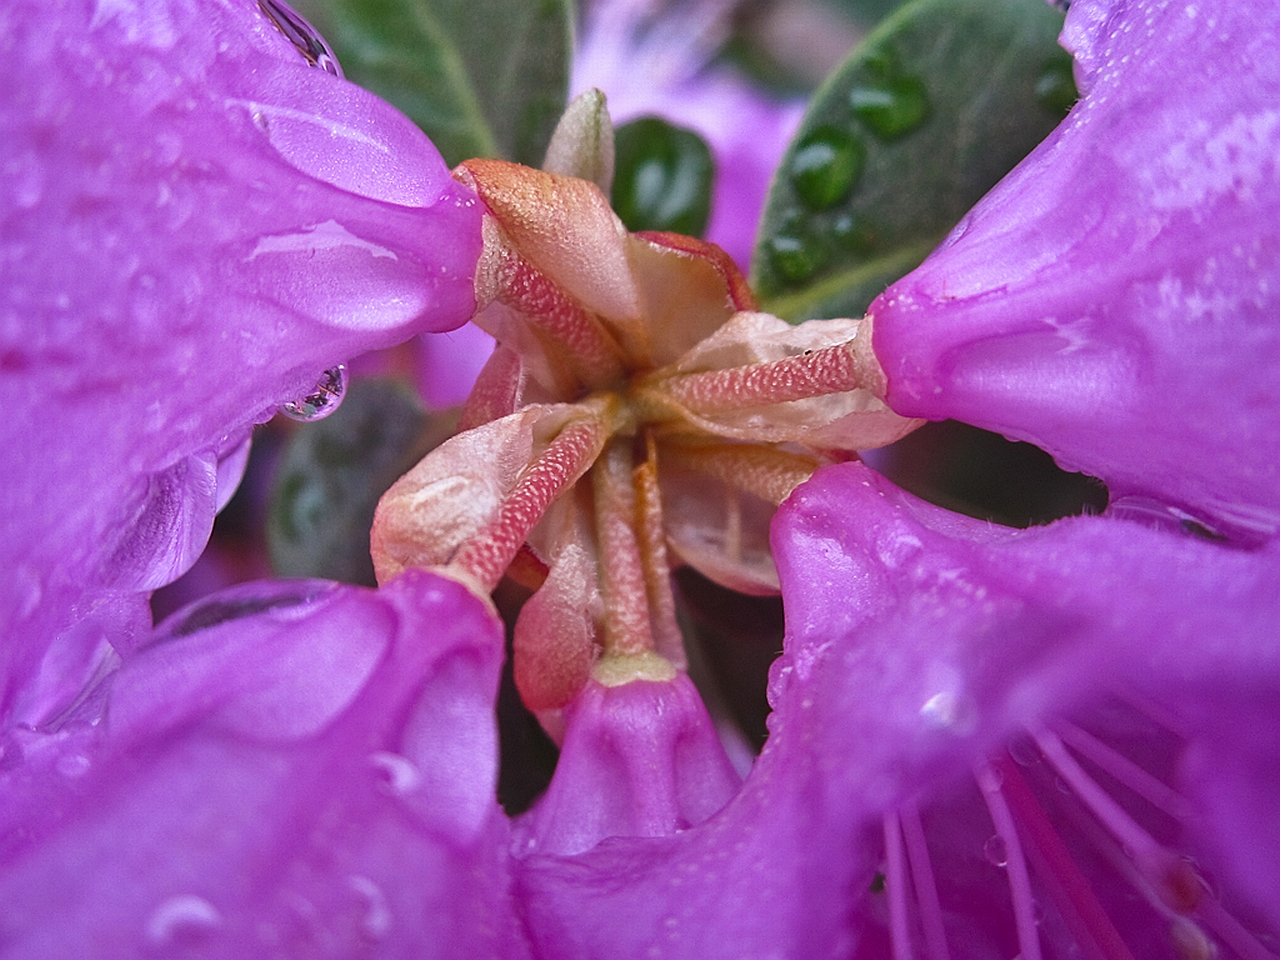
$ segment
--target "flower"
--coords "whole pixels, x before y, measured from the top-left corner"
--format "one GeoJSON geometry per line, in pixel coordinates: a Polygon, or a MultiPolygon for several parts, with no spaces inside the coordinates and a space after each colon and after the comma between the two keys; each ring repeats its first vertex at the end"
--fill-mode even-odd
{"type": "Polygon", "coordinates": [[[273,2],[194,0],[160,5],[24,2],[0,12],[7,61],[0,89],[0,164],[6,172],[0,210],[0,394],[6,414],[0,433],[12,467],[0,492],[4,529],[0,622],[4,624],[4,715],[36,724],[84,684],[110,648],[138,642],[148,629],[147,592],[183,573],[203,548],[215,510],[227,500],[244,465],[249,428],[313,387],[324,371],[351,354],[464,322],[473,308],[471,280],[480,240],[474,198],[452,181],[433,147],[407,120],[376,98],[309,64],[278,24],[284,15],[273,2]]]}
{"type": "MultiPolygon", "coordinates": [[[[1060,404],[1021,412],[1048,448],[1068,452],[1092,382],[1039,335],[1040,301],[1000,282],[977,298],[1012,328],[982,327],[974,303],[926,299],[957,268],[1021,263],[1034,244],[1018,231],[1033,214],[1058,222],[1081,202],[1032,176],[1015,204],[994,193],[944,249],[876,305],[873,341],[888,380],[876,379],[862,323],[779,330],[748,309],[732,265],[701,243],[622,234],[587,184],[482,161],[459,172],[480,194],[486,249],[475,273],[487,319],[503,342],[467,414],[474,428],[408,484],[410,493],[462,491],[427,526],[443,543],[411,535],[383,543],[384,585],[376,591],[314,583],[245,585],[187,608],[149,634],[132,624],[113,634],[122,662],[72,657],[44,711],[12,711],[0,742],[0,950],[15,955],[754,957],[1270,955],[1280,918],[1276,823],[1277,549],[1261,522],[1270,501],[1252,476],[1273,466],[1265,441],[1180,472],[1128,455],[1105,414],[1093,416],[1105,451],[1091,462],[1117,487],[1130,478],[1152,505],[1141,524],[1116,511],[1022,532],[993,527],[915,500],[857,462],[832,462],[789,491],[770,532],[777,577],[787,604],[786,650],[772,671],[770,741],[738,787],[684,678],[654,671],[669,650],[614,648],[544,706],[564,709],[561,772],[543,803],[513,825],[496,807],[493,703],[504,638],[484,591],[509,563],[546,597],[532,633],[533,692],[542,692],[559,631],[580,633],[593,606],[663,624],[648,510],[616,509],[648,496],[657,446],[813,441],[811,467],[844,417],[828,395],[795,399],[778,391],[817,356],[865,360],[859,377],[902,408],[936,417],[1030,355],[1047,371],[1038,394],[1060,404]],[[653,300],[695,298],[691,329],[664,330],[653,300]],[[549,512],[551,496],[586,474],[596,489],[549,512]],[[594,672],[610,659],[646,660],[620,684],[594,672]],[[733,403],[747,397],[773,406],[763,423],[733,403]],[[1179,521],[1191,513],[1221,528],[1207,539],[1179,521]]],[[[1203,11],[1209,30],[1173,30],[1188,11],[1156,0],[1076,0],[1067,23],[1086,76],[1086,98],[1056,148],[1132,123],[1152,158],[1183,128],[1166,124],[1165,79],[1145,66],[1173,49],[1189,72],[1226,36],[1243,45],[1274,39],[1278,16],[1268,5],[1203,11]]],[[[92,361],[117,377],[96,441],[122,436],[187,458],[217,441],[217,416],[238,427],[308,383],[335,358],[299,334],[182,424],[185,380],[171,373],[142,398],[160,403],[154,426],[118,370],[168,370],[126,336],[89,341],[74,384],[92,361]]],[[[1267,238],[1270,221],[1242,223],[1226,199],[1273,190],[1268,155],[1232,167],[1234,189],[1170,224],[1161,245],[1132,247],[1134,221],[1152,228],[1144,196],[1117,201],[1071,251],[1077,304],[1144,286],[1143,254],[1230,236],[1267,238]]],[[[328,203],[368,213],[376,243],[405,244],[447,209],[475,263],[476,204],[405,210],[302,175],[263,144],[250,115],[189,176],[209,189],[224,148],[328,203]]],[[[1265,332],[1198,342],[1118,295],[1126,338],[1097,323],[1080,347],[1094,359],[1133,350],[1135,328],[1171,363],[1180,344],[1211,372],[1268,362],[1265,332]]],[[[26,38],[103,44],[102,64],[152,70],[167,21],[115,6],[94,32],[86,9],[26,38]]],[[[91,623],[72,604],[113,600],[94,579],[125,527],[105,475],[99,531],[48,568],[90,574],[83,592],[36,597],[48,624],[91,623]]],[[[314,331],[308,260],[290,258],[262,289],[290,292],[261,304],[237,291],[254,259],[214,258],[235,302],[314,331]]],[[[191,357],[214,364],[228,317],[197,297],[191,357]]],[[[1271,413],[1263,393],[1234,419],[1225,378],[1203,407],[1243,437],[1271,413]]],[[[1253,96],[1249,72],[1203,102],[1204,135],[1253,96]]],[[[71,502],[71,481],[29,455],[16,468],[20,494],[49,477],[48,505],[71,502]]],[[[4,277],[9,302],[43,287],[46,261],[29,259],[4,277]]],[[[1166,277],[1205,298],[1219,291],[1191,255],[1166,277]]],[[[47,446],[61,464],[90,447],[72,417],[47,446]]],[[[724,536],[685,558],[743,576],[724,536]]],[[[44,355],[26,371],[34,400],[53,396],[60,371],[44,355]]],[[[378,342],[427,321],[395,302],[385,328],[358,332],[378,342]]],[[[61,535],[62,513],[26,518],[6,499],[15,530],[61,535]]],[[[904,425],[860,394],[853,422],[904,425]]],[[[1130,403],[1158,403],[1165,381],[1147,376],[1126,395],[1130,403]]],[[[297,80],[381,109],[305,67],[297,80]]],[[[1259,256],[1256,293],[1270,297],[1275,264],[1259,256]]],[[[173,501],[204,510],[199,485],[178,484],[173,501]]],[[[126,298],[119,323],[126,333],[148,316],[126,298]]],[[[24,697],[33,682],[18,660],[5,678],[24,697]]],[[[156,233],[139,229],[128,249],[165,250],[156,233]]],[[[53,168],[78,185],[93,172],[68,161],[53,168]]],[[[173,5],[167,15],[214,14],[234,8],[173,5]]],[[[1196,416],[1166,434],[1201,438],[1196,416]]],[[[167,566],[147,560],[134,592],[167,566]]],[[[83,271],[109,292],[118,273],[83,271]]],[[[258,195],[248,174],[225,193],[258,195]]],[[[64,232],[87,216],[67,206],[64,232]]]]}

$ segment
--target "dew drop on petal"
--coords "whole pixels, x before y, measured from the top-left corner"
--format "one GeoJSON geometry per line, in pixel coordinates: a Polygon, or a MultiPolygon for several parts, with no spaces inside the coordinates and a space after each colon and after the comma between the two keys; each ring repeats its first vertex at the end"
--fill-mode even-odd
{"type": "Polygon", "coordinates": [[[1044,109],[1055,115],[1066,115],[1079,97],[1074,81],[1071,61],[1065,59],[1060,61],[1056,60],[1044,69],[1036,81],[1034,89],[1037,100],[1044,109]]]}
{"type": "Polygon", "coordinates": [[[179,894],[166,899],[153,911],[146,921],[145,932],[148,941],[157,946],[193,945],[205,939],[223,923],[221,913],[207,900],[195,894],[179,894]]]}
{"type": "Polygon", "coordinates": [[[831,207],[848,196],[861,173],[865,158],[865,150],[861,142],[847,132],[836,127],[824,126],[813,131],[800,142],[789,163],[788,174],[792,185],[802,202],[811,209],[820,210],[831,207]]]}
{"type": "Polygon", "coordinates": [[[983,847],[983,854],[986,860],[994,866],[1002,868],[1008,865],[1008,854],[1005,840],[997,834],[988,838],[983,847]]]}
{"type": "Polygon", "coordinates": [[[371,940],[379,941],[385,939],[391,930],[392,917],[386,896],[377,883],[368,877],[360,875],[353,875],[348,878],[348,885],[362,903],[363,913],[360,924],[362,933],[371,940]]]}
{"type": "Polygon", "coordinates": [[[881,140],[893,140],[912,132],[924,122],[929,112],[929,102],[925,85],[919,78],[910,76],[895,76],[876,83],[854,87],[850,92],[849,101],[854,114],[881,140]]]}
{"type": "Polygon", "coordinates": [[[280,406],[279,411],[288,418],[303,422],[312,422],[326,418],[337,410],[346,392],[348,377],[346,364],[339,364],[325,371],[310,391],[295,400],[288,401],[280,406]]]}
{"type": "Polygon", "coordinates": [[[282,0],[259,0],[259,9],[288,40],[295,46],[309,64],[336,77],[342,77],[343,73],[337,59],[329,45],[314,27],[282,0]]]}
{"type": "Polygon", "coordinates": [[[385,751],[378,751],[369,755],[369,760],[374,767],[381,788],[397,796],[404,796],[417,788],[422,780],[422,773],[412,762],[402,755],[385,751]]]}

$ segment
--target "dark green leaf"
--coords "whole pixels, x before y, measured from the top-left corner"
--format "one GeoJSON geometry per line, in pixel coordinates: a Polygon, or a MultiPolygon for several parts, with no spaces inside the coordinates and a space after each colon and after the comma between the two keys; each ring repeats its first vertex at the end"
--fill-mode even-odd
{"type": "Polygon", "coordinates": [[[812,317],[859,316],[887,285],[917,265],[975,202],[1055,127],[1075,97],[1069,56],[1056,45],[1063,17],[1040,0],[916,0],[897,11],[867,38],[817,92],[771,187],[753,260],[752,279],[764,308],[794,322],[812,317]]]}
{"type": "Polygon", "coordinates": [[[327,419],[300,427],[291,439],[281,459],[274,482],[267,525],[267,542],[273,569],[283,577],[313,577],[373,585],[373,571],[369,553],[369,533],[376,504],[383,492],[451,431],[455,418],[444,414],[429,417],[409,390],[393,381],[357,380],[350,387],[340,409],[327,419]]]}
{"type": "Polygon", "coordinates": [[[713,163],[709,148],[696,133],[649,116],[618,127],[615,133],[615,160],[612,205],[624,223],[631,231],[670,231],[700,237],[709,218],[713,163]]]}
{"type": "Polygon", "coordinates": [[[332,44],[349,79],[377,93],[400,108],[429,135],[450,165],[478,156],[500,157],[538,166],[566,101],[572,37],[572,0],[319,0],[318,24],[332,44]]]}

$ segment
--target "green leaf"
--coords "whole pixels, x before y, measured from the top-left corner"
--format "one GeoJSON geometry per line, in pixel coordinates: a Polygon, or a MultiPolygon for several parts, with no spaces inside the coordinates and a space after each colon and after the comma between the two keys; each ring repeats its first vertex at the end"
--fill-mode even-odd
{"type": "Polygon", "coordinates": [[[409,388],[391,380],[357,380],[352,383],[340,408],[327,419],[298,427],[283,453],[273,484],[266,531],[268,550],[274,571],[284,577],[318,577],[373,586],[373,570],[369,552],[369,534],[376,503],[388,487],[452,431],[457,416],[446,414],[427,415],[409,388]]]}
{"type": "Polygon", "coordinates": [[[451,166],[471,157],[498,157],[539,166],[557,121],[566,104],[572,40],[573,0],[319,0],[316,21],[332,44],[348,78],[394,103],[426,132],[451,166]]]}
{"type": "Polygon", "coordinates": [[[1055,127],[1075,98],[1069,56],[1056,45],[1063,17],[1040,0],[914,0],[883,22],[825,82],[815,95],[772,183],[753,257],[752,281],[764,308],[794,322],[813,317],[859,316],[886,286],[916,266],[987,191],[1055,127]]]}

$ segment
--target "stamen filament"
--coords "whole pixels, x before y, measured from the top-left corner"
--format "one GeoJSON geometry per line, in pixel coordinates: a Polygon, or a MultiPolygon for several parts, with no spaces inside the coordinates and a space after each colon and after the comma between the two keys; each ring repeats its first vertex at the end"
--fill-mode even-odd
{"type": "Polygon", "coordinates": [[[1038,931],[1034,916],[1034,904],[1026,862],[1011,812],[1001,791],[1002,774],[987,763],[976,770],[975,775],[998,837],[1003,842],[1007,859],[1005,867],[1009,884],[1018,941],[1023,960],[1042,960],[1038,931]]]}
{"type": "Polygon", "coordinates": [[[676,617],[675,600],[670,578],[670,562],[668,557],[658,474],[656,441],[651,431],[645,430],[646,460],[633,471],[637,505],[637,525],[640,532],[641,557],[650,609],[651,627],[657,651],[681,670],[687,666],[682,636],[676,617]]]}
{"type": "Polygon", "coordinates": [[[1130,759],[1102,742],[1080,727],[1066,722],[1059,722],[1054,729],[1061,740],[1133,791],[1173,818],[1184,821],[1190,813],[1190,804],[1172,788],[1139,766],[1130,759]]]}
{"type": "Polygon", "coordinates": [[[495,588],[531,531],[557,497],[578,480],[599,454],[609,430],[602,417],[576,421],[566,426],[551,442],[541,456],[527,468],[501,506],[496,517],[457,551],[450,565],[464,572],[489,591],[495,588]]]}
{"type": "Polygon", "coordinates": [[[632,656],[654,650],[646,576],[639,543],[633,524],[637,514],[631,467],[630,438],[623,438],[610,443],[592,471],[597,533],[600,550],[601,586],[605,609],[603,646],[605,656],[632,656]]]}
{"type": "Polygon", "coordinates": [[[1032,735],[1047,761],[1070,786],[1093,814],[1127,851],[1131,851],[1131,859],[1164,902],[1178,913],[1187,914],[1195,910],[1203,891],[1197,876],[1189,866],[1158,843],[1109,795],[1091,778],[1068,752],[1061,741],[1048,729],[1032,729],[1032,735]]]}
{"type": "Polygon", "coordinates": [[[925,835],[919,812],[914,803],[910,803],[898,810],[920,913],[927,955],[932,960],[950,960],[940,902],[925,835]]]}
{"type": "Polygon", "coordinates": [[[1132,954],[1094,893],[1091,885],[1080,869],[1021,773],[1012,761],[1002,757],[992,762],[1000,777],[1002,790],[1029,842],[1029,848],[1036,856],[1038,874],[1044,878],[1044,884],[1078,943],[1087,956],[1101,960],[1133,960],[1132,954]]]}
{"type": "Polygon", "coordinates": [[[888,897],[890,920],[890,938],[894,960],[913,960],[914,955],[911,944],[909,918],[909,896],[903,852],[901,826],[896,812],[890,811],[883,815],[883,829],[886,857],[886,880],[885,887],[888,897]]]}
{"type": "Polygon", "coordinates": [[[805,399],[850,391],[862,386],[853,342],[809,351],[801,355],[763,363],[670,377],[661,388],[669,397],[689,411],[706,414],[805,399]]]}

